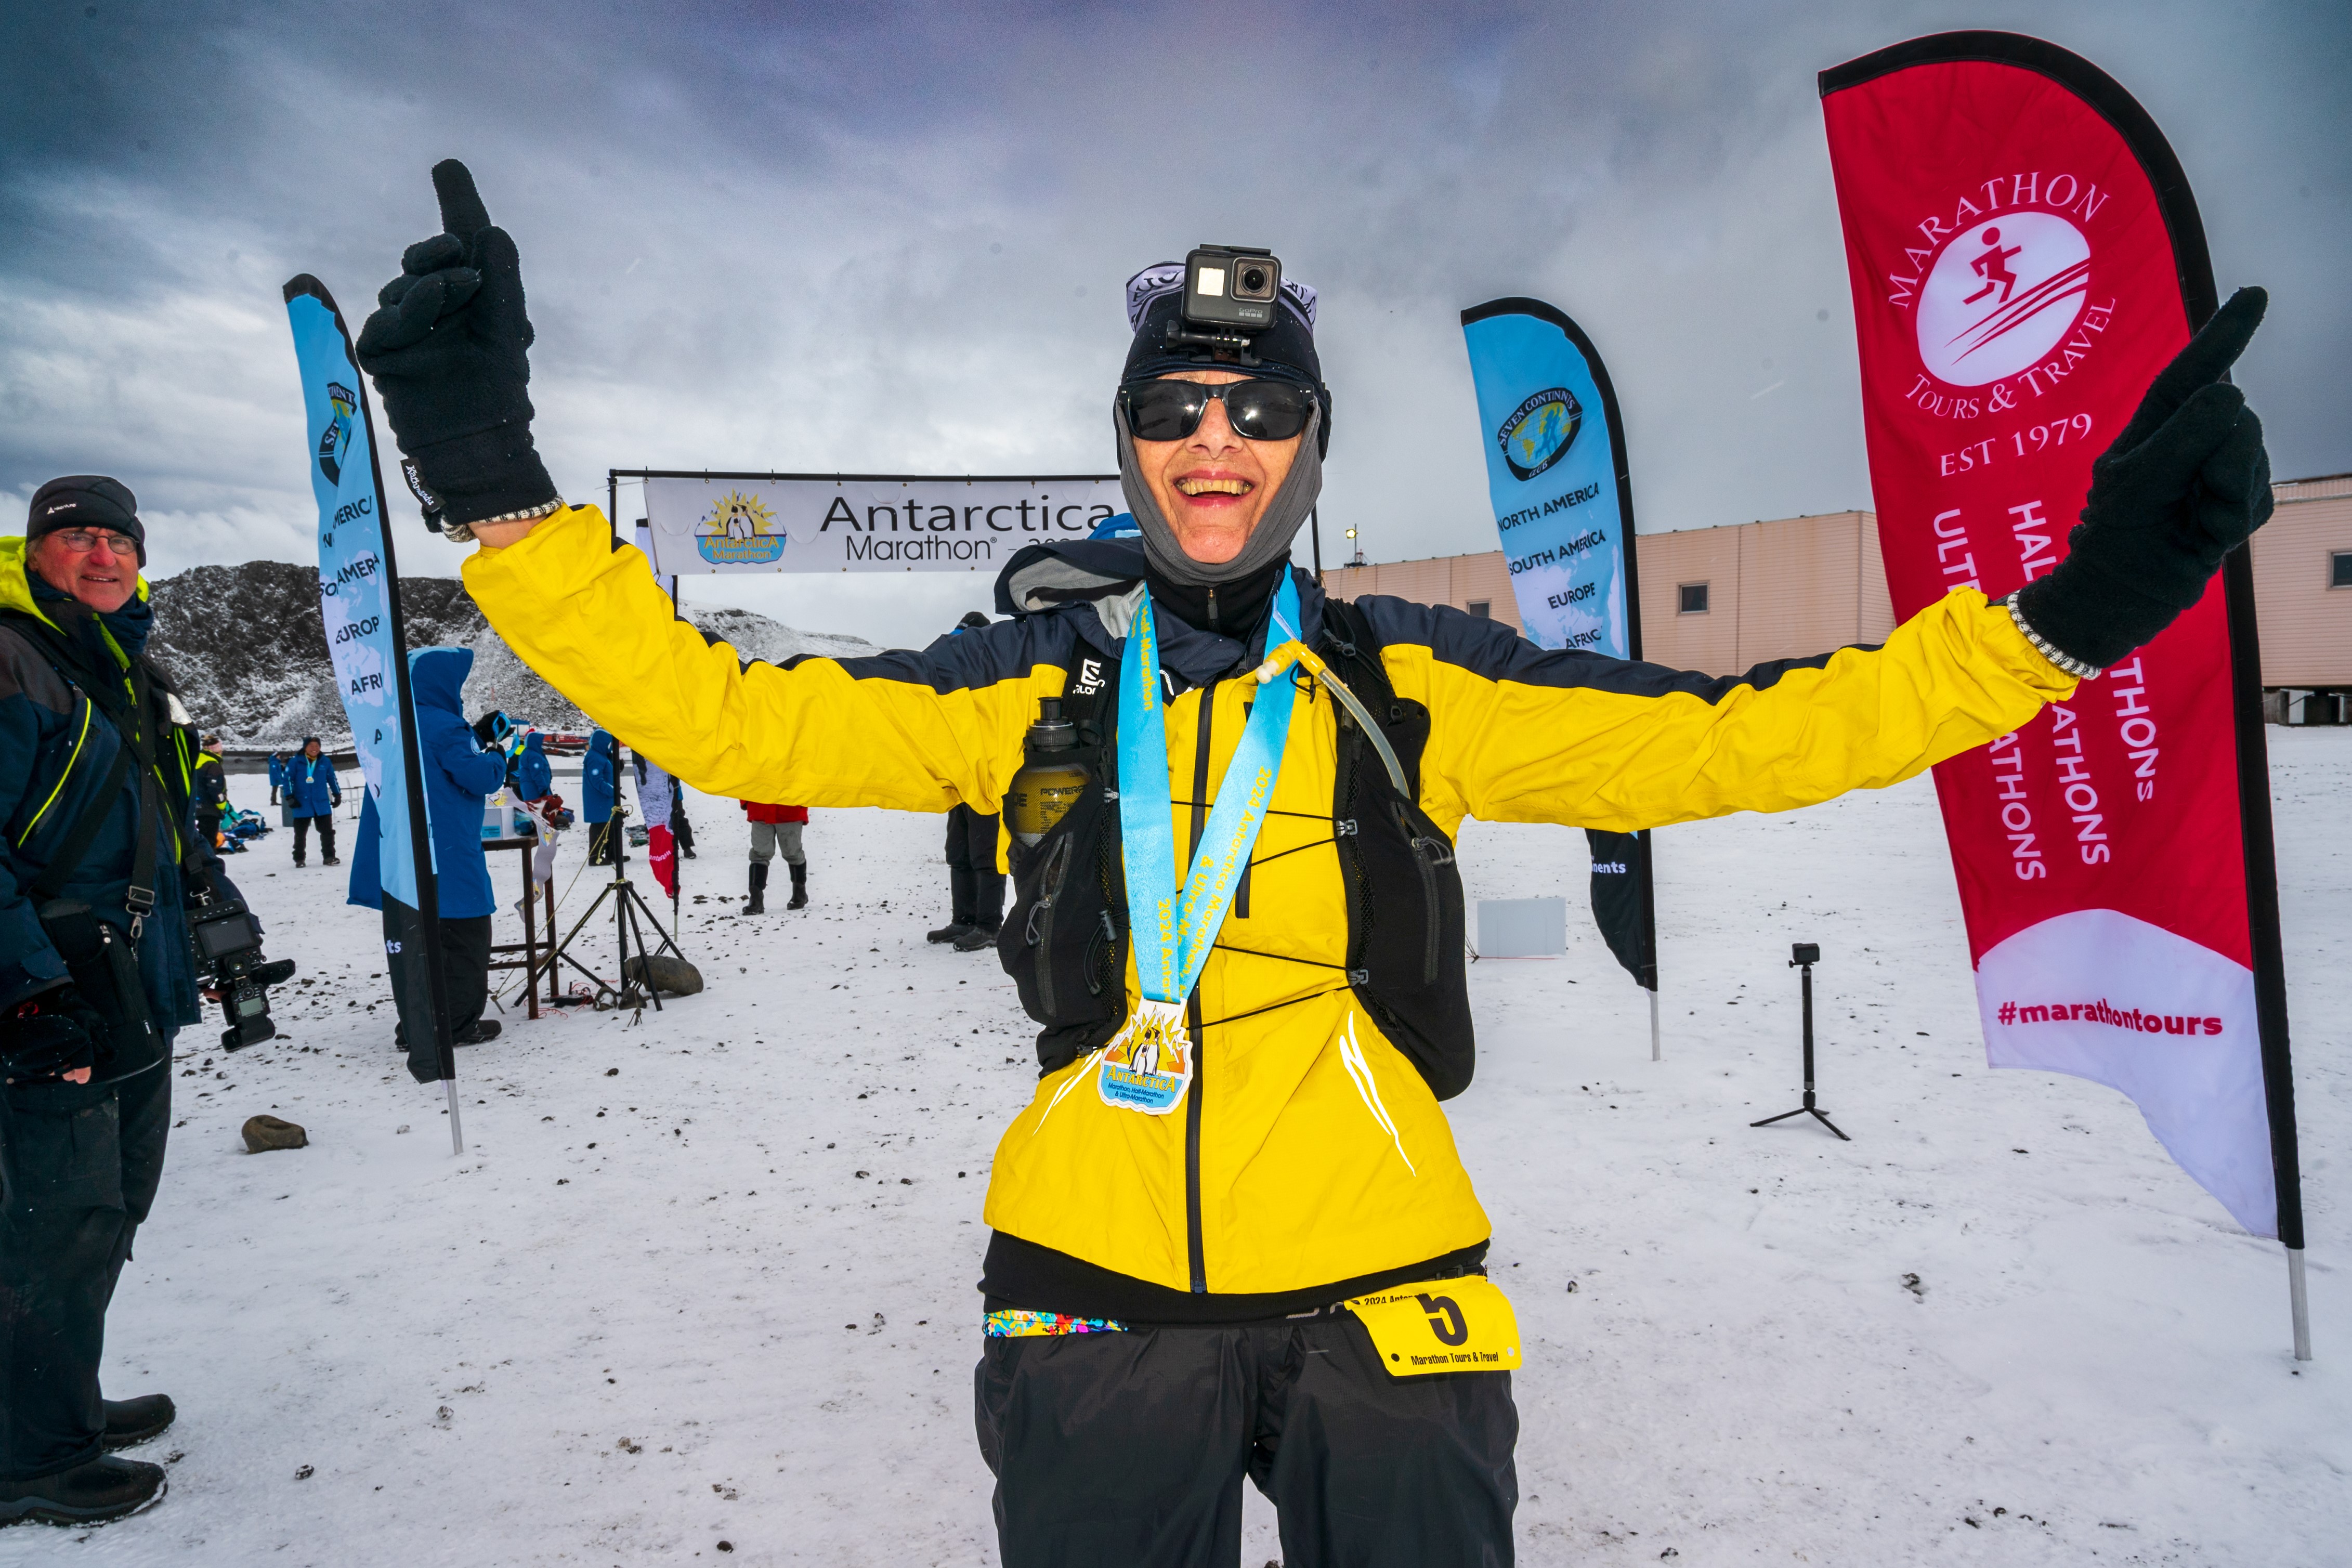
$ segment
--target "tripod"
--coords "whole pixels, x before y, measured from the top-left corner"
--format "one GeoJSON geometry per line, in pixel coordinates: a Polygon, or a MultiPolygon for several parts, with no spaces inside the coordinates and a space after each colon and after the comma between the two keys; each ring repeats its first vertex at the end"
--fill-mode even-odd
{"type": "MultiPolygon", "coordinates": [[[[545,962],[544,972],[552,979],[558,962],[568,963],[596,985],[595,1000],[601,1003],[609,995],[614,1007],[642,1008],[649,995],[656,1012],[662,1009],[657,988],[641,963],[642,992],[629,980],[628,966],[632,944],[642,959],[667,950],[683,959],[682,952],[634,887],[626,873],[626,807],[617,805],[604,831],[612,848],[613,877],[545,962]],[[569,952],[572,942],[609,899],[613,900],[620,984],[612,984],[569,952]],[[649,948],[643,939],[640,918],[661,936],[660,948],[649,948]]],[[[533,971],[530,983],[535,985],[541,971],[533,971]]]]}
{"type": "Polygon", "coordinates": [[[1751,1123],[1751,1127],[1762,1127],[1798,1116],[1811,1115],[1842,1141],[1852,1141],[1816,1106],[1811,965],[1820,960],[1820,947],[1814,943],[1793,943],[1790,967],[1800,967],[1802,1006],[1802,1099],[1801,1108],[1751,1123]]]}

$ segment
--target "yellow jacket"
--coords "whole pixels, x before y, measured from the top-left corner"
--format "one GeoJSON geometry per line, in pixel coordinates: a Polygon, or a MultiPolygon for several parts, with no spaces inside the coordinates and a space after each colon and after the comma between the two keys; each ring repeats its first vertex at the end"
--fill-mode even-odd
{"type": "MultiPolygon", "coordinates": [[[[1303,689],[1244,907],[1235,907],[1202,975],[1198,1116],[1150,1117],[1106,1105],[1089,1086],[1062,1096],[1086,1058],[1045,1078],[999,1143],[985,1215],[997,1232],[1173,1291],[1265,1295],[1362,1280],[1484,1243],[1490,1232],[1434,1096],[1341,984],[1349,926],[1331,825],[1337,731],[1328,695],[1303,689]]],[[[1432,730],[1420,765],[1421,805],[1450,836],[1465,816],[1633,830],[1745,810],[1782,810],[1895,782],[2017,728],[2073,688],[1979,594],[1963,589],[1915,616],[1877,649],[1852,648],[1721,679],[1530,646],[1494,623],[1391,599],[1362,600],[1395,691],[1429,708],[1432,730]]],[[[698,789],[732,797],[940,812],[958,803],[995,813],[1042,698],[1060,696],[1074,637],[1112,648],[1132,613],[1114,592],[1056,605],[1024,601],[1008,567],[1010,602],[1038,613],[943,640],[924,653],[750,665],[677,619],[639,552],[614,544],[595,509],[574,507],[546,521],[513,548],[479,551],[464,570],[472,597],[517,654],[599,723],[698,789]]],[[[1246,652],[1162,616],[1162,662],[1193,681],[1166,710],[1180,855],[1200,775],[1213,795],[1244,724],[1246,652]]],[[[1322,598],[1302,579],[1302,607],[1312,640],[1322,598]]]]}

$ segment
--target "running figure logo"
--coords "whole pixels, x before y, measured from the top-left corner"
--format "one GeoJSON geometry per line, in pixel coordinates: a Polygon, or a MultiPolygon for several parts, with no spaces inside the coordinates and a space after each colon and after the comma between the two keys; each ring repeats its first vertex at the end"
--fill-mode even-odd
{"type": "Polygon", "coordinates": [[[1999,244],[2000,237],[1998,227],[1988,227],[1981,236],[1988,248],[1971,262],[1972,270],[1987,280],[1984,286],[1962,301],[1972,305],[1998,287],[2000,290],[2000,305],[2007,303],[2017,277],[2007,266],[2008,259],[2021,254],[2021,247],[2001,247],[1999,244]]]}
{"type": "Polygon", "coordinates": [[[2091,250],[2085,236],[2065,216],[2044,211],[2018,211],[2004,215],[1998,224],[1970,226],[1947,237],[1921,288],[1917,309],[1917,343],[1923,363],[1931,374],[1954,386],[1981,386],[2014,374],[2042,361],[2072,330],[2088,298],[2091,250]]]}

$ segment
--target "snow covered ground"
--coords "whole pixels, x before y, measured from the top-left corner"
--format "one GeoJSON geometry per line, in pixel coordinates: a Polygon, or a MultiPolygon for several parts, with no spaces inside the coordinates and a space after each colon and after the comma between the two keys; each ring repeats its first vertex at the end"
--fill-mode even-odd
{"type": "MultiPolygon", "coordinates": [[[[2352,731],[2273,731],[2308,1205],[2316,1363],[2289,1361],[2284,1265],[2168,1162],[2126,1100],[2090,1083],[1984,1068],[1950,875],[1927,782],[1783,818],[1736,817],[1659,836],[1667,1059],[1649,1061],[1646,1011],[1582,919],[1580,835],[1473,825],[1461,846],[1472,896],[1573,895],[1567,958],[1472,967],[1483,1054],[1477,1084],[1451,1108],[1531,1351],[1518,1380],[1521,1561],[1531,1563],[2324,1564],[2352,1560],[2352,1310],[2342,1154],[2352,1122],[2345,972],[2352,947],[2352,731]],[[1746,1125],[1797,1103],[1797,994],[1790,941],[1819,941],[1822,1101],[1853,1142],[1806,1124],[1746,1125]]],[[[280,992],[285,1039],[226,1058],[190,1030],[166,1186],[113,1310],[108,1389],[174,1394],[180,1425],[142,1454],[171,1463],[172,1495],[150,1514],[93,1532],[0,1531],[0,1563],[992,1563],[986,1474],[971,1432],[982,1188],[995,1138],[1033,1080],[1028,1026],[993,960],[925,946],[945,907],[937,818],[824,811],[809,831],[814,908],[739,921],[743,828],[730,804],[697,797],[685,939],[710,988],[660,1015],[556,1014],[460,1055],[467,1153],[452,1159],[438,1099],[398,1068],[373,913],[342,905],[340,872],[292,870],[282,829],[236,868],[309,985],[280,992]],[[247,1155],[238,1125],[268,1110],[305,1124],[309,1150],[247,1155]]],[[[1270,1510],[1252,1493],[1245,1564],[1277,1557],[1270,1510]]]]}

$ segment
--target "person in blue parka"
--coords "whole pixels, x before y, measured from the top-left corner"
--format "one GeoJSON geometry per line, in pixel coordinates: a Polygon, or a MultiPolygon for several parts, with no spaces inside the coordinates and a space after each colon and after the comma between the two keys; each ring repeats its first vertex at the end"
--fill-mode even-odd
{"type": "MultiPolygon", "coordinates": [[[[410,681],[436,873],[439,924],[438,977],[454,1043],[475,1044],[495,1037],[500,1026],[481,1016],[486,1003],[494,895],[480,840],[486,796],[504,783],[505,759],[499,750],[485,750],[461,713],[460,693],[473,659],[471,649],[433,647],[410,653],[410,681]]],[[[430,977],[416,957],[425,950],[419,912],[381,890],[381,856],[411,853],[408,845],[384,846],[373,795],[364,801],[349,901],[383,910],[387,961],[400,1021],[394,1040],[407,1050],[412,1076],[421,1084],[441,1077],[431,1016],[430,977]]]]}
{"type": "Polygon", "coordinates": [[[305,739],[301,752],[288,762],[285,793],[287,816],[294,827],[293,863],[298,868],[306,866],[307,834],[312,823],[317,825],[323,864],[330,867],[341,864],[335,851],[333,811],[341,804],[341,791],[332,759],[323,754],[321,738],[313,735],[305,739]]]}
{"type": "Polygon", "coordinates": [[[615,864],[618,840],[612,820],[618,805],[618,743],[616,738],[600,727],[593,732],[583,764],[582,818],[589,830],[589,865],[615,864]]]}
{"type": "Polygon", "coordinates": [[[278,752],[271,752],[268,761],[268,775],[270,789],[270,805],[277,805],[281,803],[281,795],[287,779],[288,761],[285,753],[278,752]]]}
{"type": "MultiPolygon", "coordinates": [[[[170,1041],[200,1019],[200,975],[190,948],[188,909],[202,897],[239,897],[194,819],[196,744],[184,705],[145,652],[154,617],[144,577],[145,531],[131,490],[105,476],[72,476],[46,484],[33,500],[24,537],[0,538],[0,1525],[31,1518],[61,1524],[92,1523],[146,1506],[163,1491],[163,1469],[112,1452],[159,1435],[175,1417],[168,1395],[105,1400],[100,1390],[107,1312],[124,1263],[159,1189],[172,1116],[170,1041]],[[101,928],[113,951],[131,953],[129,973],[88,957],[101,928]],[[161,1039],[133,1026],[142,1011],[161,1039]]],[[[152,1344],[136,1341],[130,1361],[150,1360],[152,1344]]]]}

